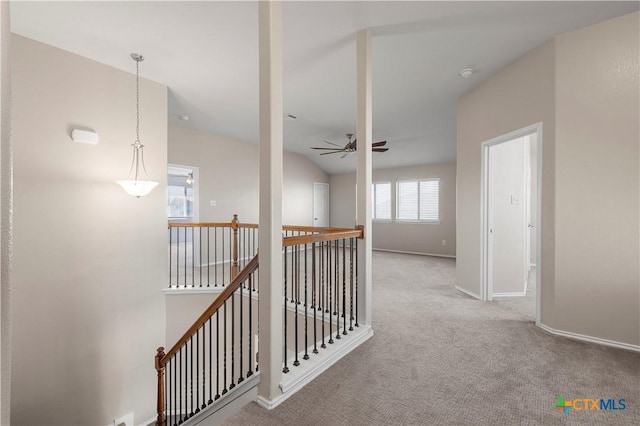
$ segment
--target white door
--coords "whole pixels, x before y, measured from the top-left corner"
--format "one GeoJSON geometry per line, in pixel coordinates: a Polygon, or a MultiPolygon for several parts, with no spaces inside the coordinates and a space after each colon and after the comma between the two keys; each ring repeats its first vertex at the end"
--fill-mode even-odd
{"type": "Polygon", "coordinates": [[[525,296],[529,260],[528,217],[528,193],[527,189],[528,177],[528,135],[488,147],[488,185],[487,189],[488,249],[488,273],[490,296],[525,296]]]}
{"type": "Polygon", "coordinates": [[[313,220],[313,226],[320,227],[329,227],[329,184],[323,183],[314,183],[313,210],[314,215],[313,220]]]}

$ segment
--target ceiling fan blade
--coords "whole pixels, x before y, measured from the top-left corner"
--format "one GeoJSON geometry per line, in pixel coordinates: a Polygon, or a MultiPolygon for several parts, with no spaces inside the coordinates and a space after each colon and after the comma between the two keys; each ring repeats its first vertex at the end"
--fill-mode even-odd
{"type": "Polygon", "coordinates": [[[322,153],[319,155],[324,155],[338,153],[343,152],[343,150],[335,150],[337,151],[329,152],[322,153]]]}
{"type": "Polygon", "coordinates": [[[327,140],[322,140],[326,143],[337,147],[341,148],[343,147],[339,145],[327,140]]]}
{"type": "Polygon", "coordinates": [[[379,141],[381,142],[376,142],[372,144],[372,147],[377,147],[386,145],[387,141],[379,141]]]}
{"type": "Polygon", "coordinates": [[[372,151],[375,152],[385,152],[389,150],[389,148],[373,148],[372,151]]]}
{"type": "Polygon", "coordinates": [[[333,148],[317,147],[311,147],[311,149],[322,150],[332,150],[330,151],[340,150],[341,152],[342,148],[342,147],[337,148],[333,148]]]}

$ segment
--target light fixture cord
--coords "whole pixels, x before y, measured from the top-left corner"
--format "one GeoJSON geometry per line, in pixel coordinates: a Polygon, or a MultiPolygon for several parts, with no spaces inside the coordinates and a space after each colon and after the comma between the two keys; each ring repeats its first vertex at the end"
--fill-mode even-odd
{"type": "Polygon", "coordinates": [[[136,141],[140,142],[139,141],[139,127],[140,123],[139,104],[139,60],[136,60],[136,141]]]}

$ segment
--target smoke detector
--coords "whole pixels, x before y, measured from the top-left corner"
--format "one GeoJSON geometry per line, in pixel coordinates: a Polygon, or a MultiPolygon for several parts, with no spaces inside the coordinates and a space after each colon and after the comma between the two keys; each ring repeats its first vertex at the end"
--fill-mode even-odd
{"type": "Polygon", "coordinates": [[[472,68],[465,68],[459,72],[459,75],[463,78],[468,78],[476,71],[472,68]]]}

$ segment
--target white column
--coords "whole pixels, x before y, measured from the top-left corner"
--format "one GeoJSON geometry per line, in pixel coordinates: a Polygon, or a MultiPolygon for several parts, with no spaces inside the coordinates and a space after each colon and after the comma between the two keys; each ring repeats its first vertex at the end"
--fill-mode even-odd
{"type": "Polygon", "coordinates": [[[357,32],[357,112],[356,119],[357,155],[357,171],[356,175],[357,191],[356,209],[357,213],[356,221],[358,225],[363,225],[365,232],[364,240],[358,241],[358,323],[371,325],[372,315],[371,311],[372,275],[372,229],[371,206],[372,166],[372,84],[371,35],[369,28],[357,32]]]}
{"type": "Polygon", "coordinates": [[[10,6],[9,1],[0,1],[0,230],[0,356],[0,424],[10,424],[10,380],[11,358],[11,272],[12,226],[13,188],[12,180],[13,170],[13,159],[11,135],[11,98],[10,61],[9,49],[11,37],[10,28],[9,12],[10,6]]]}
{"type": "Polygon", "coordinates": [[[259,365],[261,377],[259,391],[259,399],[270,401],[281,394],[279,386],[282,372],[283,348],[283,295],[282,272],[282,198],[283,176],[283,117],[282,94],[282,6],[280,2],[262,1],[259,4],[259,65],[260,101],[259,105],[260,139],[260,151],[259,262],[259,281],[260,285],[259,306],[259,365]]]}

